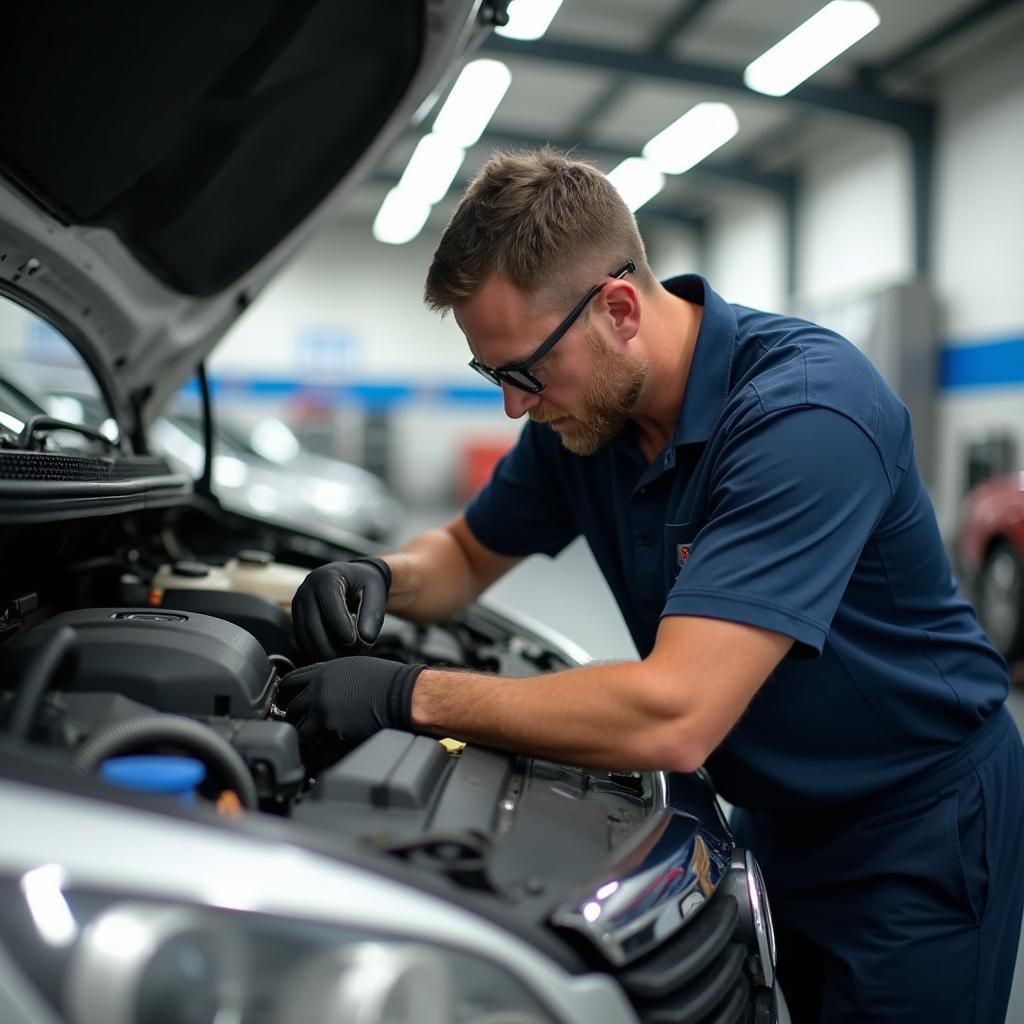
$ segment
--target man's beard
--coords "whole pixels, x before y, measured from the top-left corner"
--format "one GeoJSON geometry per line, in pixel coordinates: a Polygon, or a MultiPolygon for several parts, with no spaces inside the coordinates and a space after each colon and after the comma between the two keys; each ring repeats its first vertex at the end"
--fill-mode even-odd
{"type": "MultiPolygon", "coordinates": [[[[594,454],[622,433],[648,374],[648,362],[631,360],[625,353],[614,352],[597,333],[587,335],[587,342],[593,356],[593,371],[591,380],[582,397],[583,410],[579,416],[574,416],[564,430],[558,432],[563,446],[574,454],[585,456],[594,454]]],[[[547,416],[536,422],[550,422],[563,417],[547,416]]]]}

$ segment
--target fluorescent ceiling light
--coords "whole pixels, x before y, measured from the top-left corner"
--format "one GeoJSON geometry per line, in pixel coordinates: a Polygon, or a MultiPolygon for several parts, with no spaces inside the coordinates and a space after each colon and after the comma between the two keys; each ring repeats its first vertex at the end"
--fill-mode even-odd
{"type": "Polygon", "coordinates": [[[510,84],[511,75],[508,69],[502,62],[489,59],[480,59],[467,64],[463,69],[434,122],[433,133],[464,149],[468,148],[477,142],[501,101],[510,84]]]}
{"type": "Polygon", "coordinates": [[[382,243],[400,245],[412,240],[422,229],[430,213],[431,205],[418,196],[408,195],[396,186],[387,194],[375,219],[372,228],[373,236],[382,243]]]}
{"type": "Polygon", "coordinates": [[[880,19],[875,7],[862,0],[833,0],[749,65],[744,71],[744,82],[752,90],[775,96],[785,95],[878,26],[880,19]]]}
{"type": "Polygon", "coordinates": [[[512,0],[508,8],[509,20],[507,25],[495,28],[495,34],[514,39],[531,40],[543,36],[561,5],[562,0],[512,0]]]}
{"type": "Polygon", "coordinates": [[[737,133],[739,125],[735,114],[729,104],[718,102],[702,102],[695,106],[649,141],[643,148],[643,155],[662,172],[669,174],[680,174],[691,168],[720,147],[737,133]]]}
{"type": "Polygon", "coordinates": [[[623,161],[608,174],[607,178],[617,190],[630,210],[635,212],[663,189],[665,182],[663,173],[646,159],[635,157],[631,157],[623,161]]]}
{"type": "Polygon", "coordinates": [[[464,160],[465,152],[462,148],[435,134],[429,134],[421,138],[401,177],[399,187],[405,195],[418,197],[430,205],[444,198],[464,160]]]}

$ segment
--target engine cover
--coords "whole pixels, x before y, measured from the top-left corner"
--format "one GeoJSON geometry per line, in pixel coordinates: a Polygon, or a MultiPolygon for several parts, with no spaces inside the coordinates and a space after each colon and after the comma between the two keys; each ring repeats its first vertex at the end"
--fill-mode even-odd
{"type": "MultiPolygon", "coordinates": [[[[61,682],[61,689],[72,692],[101,692],[121,694],[158,711],[195,716],[228,716],[239,719],[266,717],[277,676],[263,648],[249,632],[232,623],[196,612],[130,607],[85,609],[61,614],[48,620],[47,627],[68,626],[74,629],[79,660],[71,678],[61,682]]],[[[36,628],[25,633],[8,648],[11,659],[25,663],[51,634],[48,628],[36,628]]]]}

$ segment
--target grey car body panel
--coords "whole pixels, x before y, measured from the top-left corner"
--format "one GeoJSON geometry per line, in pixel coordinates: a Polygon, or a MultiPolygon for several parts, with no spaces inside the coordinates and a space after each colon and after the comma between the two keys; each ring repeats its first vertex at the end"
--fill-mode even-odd
{"type": "Polygon", "coordinates": [[[0,265],[0,289],[16,294],[23,304],[41,311],[70,337],[97,374],[117,420],[130,436],[137,418],[146,427],[259,292],[375,166],[419,112],[425,112],[443,82],[458,69],[457,57],[483,38],[484,30],[476,19],[481,0],[431,0],[421,61],[406,93],[383,129],[318,209],[242,277],[216,295],[204,298],[183,295],[160,282],[130,254],[111,230],[67,225],[43,210],[12,184],[0,179],[0,249],[7,257],[0,265]]]}
{"type": "Polygon", "coordinates": [[[456,905],[356,867],[292,846],[206,828],[178,819],[169,819],[0,781],[0,820],[19,820],[19,829],[0,832],[0,872],[13,876],[55,861],[67,872],[68,884],[139,896],[367,929],[371,933],[437,944],[491,958],[523,982],[559,1019],[604,1024],[635,1024],[637,1017],[617,985],[605,974],[569,975],[516,937],[456,905]],[[55,860],[57,836],[77,837],[78,842],[59,842],[60,854],[55,860]]]}

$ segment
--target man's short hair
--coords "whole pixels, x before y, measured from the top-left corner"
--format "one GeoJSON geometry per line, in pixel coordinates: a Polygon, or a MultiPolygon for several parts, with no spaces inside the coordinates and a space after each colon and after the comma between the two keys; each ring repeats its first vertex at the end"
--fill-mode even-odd
{"type": "Polygon", "coordinates": [[[564,304],[628,260],[636,263],[635,283],[644,290],[655,284],[634,216],[604,174],[588,163],[570,159],[550,147],[532,151],[494,153],[469,185],[437,247],[426,279],[424,300],[432,309],[443,313],[473,295],[487,277],[495,273],[511,281],[528,294],[564,304]]]}

